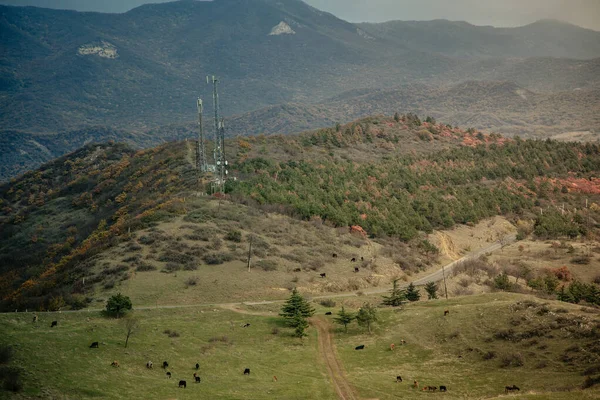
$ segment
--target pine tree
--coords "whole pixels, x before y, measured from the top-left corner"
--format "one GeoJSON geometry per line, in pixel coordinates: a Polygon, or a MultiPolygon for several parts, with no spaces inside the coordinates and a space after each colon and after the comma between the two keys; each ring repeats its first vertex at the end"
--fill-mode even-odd
{"type": "Polygon", "coordinates": [[[412,302],[418,301],[420,298],[420,293],[418,289],[416,289],[415,285],[411,282],[408,287],[405,295],[407,300],[408,300],[412,302]]]}
{"type": "Polygon", "coordinates": [[[356,319],[359,325],[364,327],[365,325],[368,329],[369,333],[371,333],[371,325],[378,320],[376,309],[369,303],[365,303],[358,313],[356,319]]]}
{"type": "Polygon", "coordinates": [[[339,324],[344,326],[345,330],[346,333],[347,331],[347,325],[351,323],[356,317],[356,316],[351,313],[345,311],[344,307],[342,305],[342,308],[337,317],[334,318],[334,321],[339,324]]]}
{"type": "Polygon", "coordinates": [[[397,307],[402,305],[407,299],[406,294],[404,290],[399,289],[398,284],[398,279],[393,280],[393,288],[392,288],[389,296],[383,296],[383,304],[388,306],[397,307]]]}
{"type": "Polygon", "coordinates": [[[294,288],[290,297],[283,306],[279,315],[287,319],[291,327],[296,327],[297,315],[299,315],[305,319],[310,317],[314,315],[315,309],[311,307],[309,303],[301,296],[295,288],[294,288]]]}
{"type": "Polygon", "coordinates": [[[292,320],[292,324],[295,328],[295,333],[293,334],[297,337],[302,338],[306,336],[305,330],[307,329],[309,325],[307,320],[299,313],[294,316],[292,320]]]}
{"type": "Polygon", "coordinates": [[[434,282],[429,282],[425,285],[425,289],[428,295],[428,299],[430,300],[439,298],[437,296],[438,287],[436,283],[434,282]]]}

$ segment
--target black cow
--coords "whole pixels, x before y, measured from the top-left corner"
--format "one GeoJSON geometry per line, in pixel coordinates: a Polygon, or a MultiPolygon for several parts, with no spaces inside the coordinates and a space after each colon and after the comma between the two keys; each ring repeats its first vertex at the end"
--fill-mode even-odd
{"type": "Polygon", "coordinates": [[[365,348],[365,345],[358,345],[360,346],[356,346],[355,349],[356,350],[361,350],[365,348]]]}
{"type": "Polygon", "coordinates": [[[320,277],[325,278],[326,278],[326,273],[322,273],[321,272],[320,277]]]}
{"type": "Polygon", "coordinates": [[[94,342],[88,347],[93,348],[99,348],[99,342],[94,342]]]}
{"type": "Polygon", "coordinates": [[[196,370],[198,370],[200,365],[199,366],[199,362],[198,364],[197,362],[195,366],[196,370]]]}
{"type": "Polygon", "coordinates": [[[402,377],[401,376],[397,376],[396,378],[396,382],[402,382],[402,377]]]}
{"type": "Polygon", "coordinates": [[[168,379],[170,379],[172,375],[171,374],[170,372],[167,372],[166,375],[168,379]]]}
{"type": "Polygon", "coordinates": [[[169,365],[167,361],[164,361],[162,365],[162,366],[165,370],[169,365]]]}
{"type": "Polygon", "coordinates": [[[361,261],[364,261],[364,257],[361,256],[360,260],[361,258],[361,261]]]}
{"type": "Polygon", "coordinates": [[[243,328],[249,327],[250,325],[250,323],[247,323],[243,325],[243,328]]]}
{"type": "Polygon", "coordinates": [[[186,388],[186,381],[184,380],[180,380],[178,386],[180,389],[181,387],[186,388]]]}
{"type": "Polygon", "coordinates": [[[51,326],[51,328],[57,326],[58,322],[56,321],[52,321],[51,326]]]}
{"type": "Polygon", "coordinates": [[[326,312],[325,315],[332,315],[332,312],[326,312]]]}
{"type": "Polygon", "coordinates": [[[333,253],[333,258],[337,258],[337,254],[335,253],[333,253]]]}
{"type": "Polygon", "coordinates": [[[358,273],[360,269],[358,268],[360,267],[355,267],[354,270],[355,273],[358,273]]]}
{"type": "Polygon", "coordinates": [[[356,262],[356,258],[353,257],[351,260],[351,262],[356,262]]]}
{"type": "Polygon", "coordinates": [[[446,392],[447,390],[446,386],[440,386],[439,388],[440,392],[446,392]]]}
{"type": "Polygon", "coordinates": [[[250,375],[250,370],[251,369],[247,368],[245,369],[243,374],[246,375],[250,375]]]}
{"type": "Polygon", "coordinates": [[[505,389],[505,393],[511,392],[514,391],[520,391],[520,389],[515,385],[511,385],[513,386],[506,386],[505,389]]]}
{"type": "Polygon", "coordinates": [[[292,271],[295,272],[301,272],[302,271],[301,268],[296,268],[292,271]]]}
{"type": "Polygon", "coordinates": [[[198,383],[202,382],[201,381],[201,378],[198,376],[193,377],[195,378],[195,382],[198,383]]]}

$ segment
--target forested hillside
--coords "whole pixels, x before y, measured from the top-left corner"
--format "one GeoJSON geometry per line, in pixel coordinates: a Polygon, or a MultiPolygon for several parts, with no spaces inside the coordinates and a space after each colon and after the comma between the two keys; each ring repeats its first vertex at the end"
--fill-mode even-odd
{"type": "MultiPolygon", "coordinates": [[[[397,237],[409,242],[434,228],[449,228],[457,224],[472,224],[493,215],[535,219],[537,232],[545,237],[575,237],[587,234],[600,220],[600,182],[596,176],[600,166],[600,147],[594,144],[566,143],[512,139],[454,128],[431,120],[423,122],[414,114],[393,117],[372,117],[347,124],[291,136],[261,136],[228,140],[227,147],[232,168],[225,200],[247,204],[271,212],[283,213],[307,220],[316,218],[333,226],[360,225],[372,238],[397,237]],[[554,211],[558,204],[571,206],[566,213],[554,211]],[[591,206],[581,214],[587,199],[591,206]]],[[[91,145],[48,164],[0,187],[0,237],[1,293],[5,307],[52,308],[58,296],[69,304],[81,305],[86,290],[76,283],[93,264],[94,255],[129,238],[130,233],[193,211],[186,204],[185,199],[210,190],[198,178],[193,166],[194,145],[192,141],[165,144],[154,149],[134,151],[125,146],[113,144],[91,145]]]]}

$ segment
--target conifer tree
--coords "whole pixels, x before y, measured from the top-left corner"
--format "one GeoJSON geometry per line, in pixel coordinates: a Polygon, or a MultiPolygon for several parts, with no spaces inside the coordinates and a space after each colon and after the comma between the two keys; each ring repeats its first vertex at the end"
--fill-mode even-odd
{"type": "Polygon", "coordinates": [[[290,297],[283,306],[279,315],[287,319],[290,326],[295,328],[298,321],[298,315],[305,319],[310,317],[314,315],[315,309],[311,307],[309,303],[299,294],[296,288],[294,288],[290,297]]]}
{"type": "Polygon", "coordinates": [[[408,287],[405,295],[407,300],[412,301],[410,302],[418,301],[420,298],[420,293],[418,289],[416,289],[415,285],[411,282],[408,287]]]}
{"type": "Polygon", "coordinates": [[[390,292],[390,296],[383,296],[383,304],[389,306],[396,307],[401,306],[405,301],[406,303],[407,298],[406,294],[404,290],[399,289],[398,284],[398,279],[393,280],[393,287],[390,292]]]}
{"type": "Polygon", "coordinates": [[[359,325],[364,327],[365,325],[368,329],[369,333],[371,333],[371,327],[373,323],[377,322],[378,319],[376,309],[369,303],[365,303],[358,313],[356,319],[359,325]]]}
{"type": "Polygon", "coordinates": [[[337,317],[334,318],[334,321],[339,324],[344,326],[345,330],[346,333],[347,331],[347,325],[351,323],[356,317],[354,314],[345,311],[345,309],[342,305],[342,308],[337,317]]]}
{"type": "Polygon", "coordinates": [[[428,299],[430,300],[433,299],[437,299],[437,293],[438,287],[436,283],[434,282],[429,282],[425,285],[425,289],[428,295],[428,299]]]}

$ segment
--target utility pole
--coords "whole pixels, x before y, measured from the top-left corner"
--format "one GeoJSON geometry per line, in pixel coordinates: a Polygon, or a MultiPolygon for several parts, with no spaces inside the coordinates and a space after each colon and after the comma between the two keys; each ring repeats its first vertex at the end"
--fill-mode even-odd
{"type": "Polygon", "coordinates": [[[251,234],[250,236],[249,247],[247,263],[248,268],[248,272],[250,272],[251,253],[252,247],[253,236],[251,234]]]}
{"type": "Polygon", "coordinates": [[[442,269],[444,285],[445,289],[445,297],[447,301],[448,299],[448,295],[446,282],[445,271],[444,267],[442,264],[442,269]]]}

